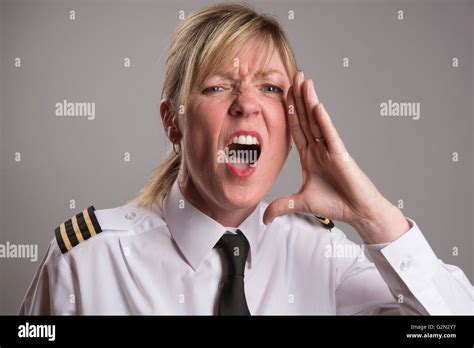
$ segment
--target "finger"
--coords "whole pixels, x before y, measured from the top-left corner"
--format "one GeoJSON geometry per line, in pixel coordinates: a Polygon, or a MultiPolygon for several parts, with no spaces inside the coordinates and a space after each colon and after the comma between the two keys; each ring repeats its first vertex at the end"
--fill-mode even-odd
{"type": "Polygon", "coordinates": [[[315,138],[321,138],[322,133],[315,117],[313,117],[313,113],[311,112],[314,108],[319,102],[319,100],[315,90],[313,80],[306,80],[303,84],[303,94],[305,102],[306,110],[308,110],[308,121],[313,138],[308,141],[314,141],[315,138]]]}
{"type": "Polygon", "coordinates": [[[299,150],[307,146],[307,141],[300,123],[299,118],[297,114],[295,102],[292,90],[292,85],[288,91],[287,98],[288,122],[292,138],[298,150],[299,150]]]}
{"type": "Polygon", "coordinates": [[[304,75],[302,71],[298,71],[294,77],[293,89],[292,90],[296,105],[298,117],[300,122],[301,127],[306,138],[309,143],[312,139],[312,135],[307,118],[307,114],[305,105],[302,94],[302,86],[304,79],[304,75]]]}
{"type": "Polygon", "coordinates": [[[327,146],[330,153],[341,154],[347,152],[344,144],[332,122],[332,121],[323,104],[319,102],[313,109],[313,114],[317,121],[319,125],[321,130],[327,146]]]}
{"type": "Polygon", "coordinates": [[[272,222],[275,217],[281,216],[292,212],[299,211],[304,211],[303,208],[304,208],[303,204],[296,194],[289,196],[283,197],[275,200],[270,203],[264,212],[263,221],[265,225],[272,222]]]}

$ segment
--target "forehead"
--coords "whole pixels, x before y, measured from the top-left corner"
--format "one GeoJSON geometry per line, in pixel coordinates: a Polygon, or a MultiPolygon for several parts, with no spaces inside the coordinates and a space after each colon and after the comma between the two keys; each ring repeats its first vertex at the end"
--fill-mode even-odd
{"type": "Polygon", "coordinates": [[[237,75],[244,76],[266,77],[263,75],[276,75],[281,77],[288,78],[285,66],[277,49],[272,43],[266,43],[259,39],[253,39],[238,49],[237,48],[236,52],[225,59],[221,67],[217,67],[208,75],[230,75],[235,76],[237,75]]]}

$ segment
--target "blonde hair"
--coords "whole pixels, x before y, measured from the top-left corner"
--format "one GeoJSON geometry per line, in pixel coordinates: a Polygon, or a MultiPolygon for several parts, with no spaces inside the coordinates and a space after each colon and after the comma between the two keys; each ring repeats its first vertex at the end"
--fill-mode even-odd
{"type": "MultiPolygon", "coordinates": [[[[264,44],[262,57],[271,58],[270,49],[276,46],[290,80],[297,69],[295,57],[284,32],[281,26],[275,19],[264,14],[259,14],[247,4],[233,3],[224,3],[209,6],[193,13],[179,24],[171,39],[170,49],[165,66],[165,75],[161,98],[165,98],[170,102],[171,110],[175,115],[177,111],[187,110],[188,100],[194,86],[199,86],[209,74],[215,72],[217,67],[221,67],[226,59],[233,56],[246,43],[253,39],[261,39],[264,44]]],[[[181,164],[181,153],[175,153],[171,148],[165,159],[153,173],[145,186],[134,200],[141,206],[149,209],[158,199],[162,200],[166,197],[178,175],[181,164]]]]}

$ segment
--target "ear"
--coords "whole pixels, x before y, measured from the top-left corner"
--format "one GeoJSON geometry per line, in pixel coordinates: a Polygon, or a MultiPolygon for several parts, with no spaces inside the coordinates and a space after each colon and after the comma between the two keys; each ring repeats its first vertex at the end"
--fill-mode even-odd
{"type": "Polygon", "coordinates": [[[164,129],[167,136],[171,143],[176,144],[180,142],[182,138],[182,134],[179,127],[178,116],[174,110],[169,100],[164,98],[160,103],[160,112],[164,129]]]}

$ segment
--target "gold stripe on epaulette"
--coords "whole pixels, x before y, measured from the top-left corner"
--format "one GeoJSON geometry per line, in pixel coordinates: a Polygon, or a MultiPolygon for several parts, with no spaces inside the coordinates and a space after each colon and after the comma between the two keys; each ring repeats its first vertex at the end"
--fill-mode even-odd
{"type": "Polygon", "coordinates": [[[55,234],[57,243],[62,253],[66,253],[78,245],[82,243],[91,237],[96,235],[102,231],[94,212],[95,208],[91,205],[89,208],[85,209],[80,213],[75,215],[55,229],[55,234]]]}
{"type": "Polygon", "coordinates": [[[60,226],[60,230],[61,236],[67,250],[68,251],[72,249],[72,246],[68,236],[67,235],[65,225],[65,223],[62,223],[60,226]]]}
{"type": "Polygon", "coordinates": [[[85,209],[83,210],[84,218],[88,228],[91,235],[92,236],[96,235],[97,234],[94,227],[90,217],[87,209],[85,209]]]}
{"type": "Polygon", "coordinates": [[[334,223],[328,218],[319,216],[318,215],[314,215],[323,226],[329,229],[333,228],[334,227],[334,223]]]}
{"type": "Polygon", "coordinates": [[[78,224],[77,220],[77,216],[74,216],[70,219],[72,220],[72,224],[74,231],[75,235],[79,242],[80,243],[84,241],[84,239],[81,232],[79,227],[78,224]]]}

